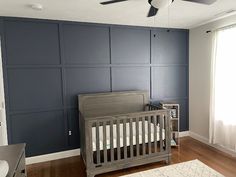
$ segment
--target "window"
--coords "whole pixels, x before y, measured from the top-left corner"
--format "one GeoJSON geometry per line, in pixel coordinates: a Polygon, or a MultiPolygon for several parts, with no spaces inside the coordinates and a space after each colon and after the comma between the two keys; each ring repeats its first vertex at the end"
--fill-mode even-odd
{"type": "Polygon", "coordinates": [[[216,120],[220,120],[223,124],[230,125],[236,125],[236,27],[218,31],[216,36],[216,40],[217,44],[216,43],[215,68],[215,114],[216,120]]]}

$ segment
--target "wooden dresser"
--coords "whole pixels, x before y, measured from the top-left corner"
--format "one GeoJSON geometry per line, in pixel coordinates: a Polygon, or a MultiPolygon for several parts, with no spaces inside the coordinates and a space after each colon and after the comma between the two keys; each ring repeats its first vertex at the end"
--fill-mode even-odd
{"type": "Polygon", "coordinates": [[[5,160],[8,162],[9,166],[9,171],[7,177],[25,177],[27,176],[26,172],[25,159],[25,144],[15,144],[17,145],[0,146],[0,160],[5,160]]]}

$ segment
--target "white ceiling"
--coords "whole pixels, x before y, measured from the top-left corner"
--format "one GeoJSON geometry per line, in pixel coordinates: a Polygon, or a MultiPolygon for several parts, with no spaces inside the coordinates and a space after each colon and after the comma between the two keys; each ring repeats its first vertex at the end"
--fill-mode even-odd
{"type": "Polygon", "coordinates": [[[209,6],[200,4],[177,0],[170,6],[169,10],[170,16],[168,25],[168,9],[163,9],[159,11],[157,16],[153,18],[147,18],[146,16],[150,6],[146,0],[131,0],[110,5],[103,6],[98,3],[103,1],[101,0],[0,0],[0,16],[7,16],[24,17],[48,19],[87,22],[118,24],[128,25],[149,26],[183,28],[190,28],[197,25],[216,18],[216,15],[226,11],[236,9],[236,0],[217,0],[217,2],[209,6]],[[33,3],[39,3],[43,5],[44,9],[41,11],[34,10],[28,7],[33,3]]]}

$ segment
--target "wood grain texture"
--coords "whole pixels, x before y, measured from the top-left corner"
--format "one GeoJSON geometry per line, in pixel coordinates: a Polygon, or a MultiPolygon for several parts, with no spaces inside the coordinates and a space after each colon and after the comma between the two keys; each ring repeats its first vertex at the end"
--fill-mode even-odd
{"type": "Polygon", "coordinates": [[[148,97],[148,92],[146,91],[128,91],[126,92],[110,92],[106,93],[86,94],[82,94],[78,96],[79,108],[80,112],[81,112],[85,119],[92,117],[105,116],[112,115],[129,113],[141,111],[144,111],[145,107],[149,102],[148,97]]]}
{"type": "MultiPolygon", "coordinates": [[[[236,158],[233,158],[226,154],[219,151],[200,142],[189,137],[185,137],[180,139],[180,148],[172,148],[172,164],[183,162],[191,160],[198,159],[210,167],[228,177],[235,177],[236,171],[236,158]]],[[[36,164],[27,166],[28,172],[28,177],[86,177],[85,167],[81,157],[77,156],[78,157],[67,158],[65,159],[36,164]]],[[[160,162],[127,169],[113,172],[100,175],[95,176],[97,177],[118,177],[118,176],[137,172],[141,171],[155,168],[165,166],[165,162],[160,162]]]]}

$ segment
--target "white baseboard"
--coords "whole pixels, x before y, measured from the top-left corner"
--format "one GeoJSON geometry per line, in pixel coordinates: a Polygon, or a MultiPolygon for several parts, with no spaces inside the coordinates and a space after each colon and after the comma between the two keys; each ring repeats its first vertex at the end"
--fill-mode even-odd
{"type": "Polygon", "coordinates": [[[206,138],[196,133],[190,131],[189,134],[189,136],[205,144],[210,145],[209,140],[206,138]]]}
{"type": "Polygon", "coordinates": [[[183,132],[179,132],[179,137],[183,137],[190,136],[189,133],[189,131],[181,131],[183,132]]]}
{"type": "Polygon", "coordinates": [[[71,157],[80,155],[80,149],[76,149],[72,150],[65,151],[54,153],[37,156],[31,157],[26,158],[26,165],[34,164],[37,163],[50,161],[55,160],[71,157]]]}
{"type": "MultiPolygon", "coordinates": [[[[26,163],[27,165],[32,164],[43,162],[44,162],[61,159],[71,157],[80,155],[80,149],[75,149],[73,150],[65,151],[54,153],[37,156],[26,158],[26,163]]],[[[228,154],[234,157],[236,157],[236,153],[232,151],[226,149],[220,146],[210,144],[207,138],[204,137],[200,135],[190,131],[184,131],[179,133],[179,137],[184,137],[189,136],[203,143],[215,148],[228,154]]]]}
{"type": "MultiPolygon", "coordinates": [[[[73,150],[65,151],[54,153],[48,154],[37,156],[26,158],[26,164],[28,165],[37,163],[50,161],[55,160],[71,157],[80,155],[80,149],[77,149],[73,150]]],[[[182,137],[189,136],[189,131],[184,131],[179,133],[179,137],[182,137]]]]}
{"type": "Polygon", "coordinates": [[[236,157],[236,152],[229,150],[221,146],[209,143],[209,140],[206,138],[196,133],[190,131],[189,133],[190,137],[191,137],[199,141],[212,147],[218,150],[228,154],[229,155],[233,157],[236,157]]]}

